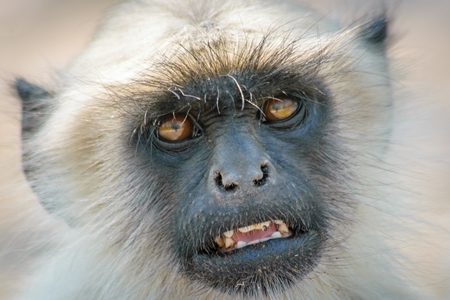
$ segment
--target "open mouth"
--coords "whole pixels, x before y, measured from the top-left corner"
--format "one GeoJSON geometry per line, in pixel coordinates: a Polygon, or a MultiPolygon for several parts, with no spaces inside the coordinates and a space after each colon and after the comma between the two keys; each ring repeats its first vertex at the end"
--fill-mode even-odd
{"type": "MultiPolygon", "coordinates": [[[[278,217],[259,223],[254,223],[250,225],[232,229],[224,232],[220,223],[212,222],[214,229],[206,229],[200,225],[199,227],[206,236],[193,247],[190,253],[181,252],[184,264],[184,270],[190,278],[230,294],[254,295],[267,293],[272,289],[283,290],[302,278],[313,269],[319,260],[324,235],[315,228],[297,220],[302,220],[301,216],[296,219],[282,220],[278,217]],[[208,231],[215,231],[217,235],[208,235],[208,231]]],[[[228,220],[224,223],[236,224],[235,220],[228,220]]],[[[182,251],[186,251],[186,244],[183,244],[182,251]]]]}
{"type": "Polygon", "coordinates": [[[255,224],[228,231],[220,235],[215,237],[214,241],[218,247],[218,252],[228,252],[237,249],[256,244],[261,243],[274,239],[286,238],[292,235],[292,232],[286,223],[280,220],[274,220],[255,224]]]}

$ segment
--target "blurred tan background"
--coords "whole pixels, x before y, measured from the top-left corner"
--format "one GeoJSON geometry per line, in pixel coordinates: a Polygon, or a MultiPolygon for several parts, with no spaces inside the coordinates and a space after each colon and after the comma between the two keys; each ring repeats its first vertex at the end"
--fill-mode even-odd
{"type": "MultiPolygon", "coordinates": [[[[24,281],[26,263],[32,258],[34,253],[44,250],[30,244],[28,233],[54,226],[31,192],[23,177],[20,162],[20,103],[10,87],[13,78],[19,76],[43,86],[50,85],[53,79],[88,42],[105,11],[117,0],[14,0],[0,0],[0,300],[9,299],[24,281]]],[[[430,203],[424,215],[440,229],[429,237],[433,244],[432,250],[413,254],[427,258],[425,263],[416,267],[427,274],[424,284],[440,299],[450,299],[450,242],[446,233],[450,228],[450,34],[450,0],[438,0],[368,1],[362,0],[306,0],[315,8],[332,16],[336,14],[352,15],[364,10],[368,3],[370,7],[382,6],[389,7],[395,19],[392,26],[395,43],[389,51],[399,72],[398,88],[404,90],[415,99],[422,99],[415,107],[422,124],[410,129],[413,148],[428,162],[414,167],[418,176],[429,182],[416,192],[423,194],[430,203]]]]}

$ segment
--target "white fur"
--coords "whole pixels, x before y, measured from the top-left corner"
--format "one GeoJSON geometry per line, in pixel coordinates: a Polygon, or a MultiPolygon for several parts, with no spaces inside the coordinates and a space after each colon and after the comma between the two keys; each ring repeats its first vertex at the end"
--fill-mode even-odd
{"type": "MultiPolygon", "coordinates": [[[[142,249],[133,249],[133,256],[139,255],[140,266],[125,252],[118,251],[114,242],[128,230],[123,223],[131,219],[125,213],[117,212],[112,217],[99,214],[106,207],[113,205],[112,200],[121,196],[120,177],[110,168],[124,168],[120,157],[113,157],[115,142],[124,133],[115,131],[122,119],[119,111],[108,111],[108,91],[105,86],[131,84],[152,72],[152,67],[162,56],[180,53],[180,45],[191,47],[225,36],[231,41],[230,48],[240,48],[248,38],[259,39],[275,28],[280,41],[286,37],[301,37],[297,51],[318,51],[318,45],[328,46],[334,50],[338,59],[323,64],[319,70],[335,96],[340,137],[346,144],[353,172],[360,175],[358,188],[353,188],[358,203],[353,223],[339,227],[316,269],[290,289],[269,295],[269,299],[430,299],[414,279],[413,269],[402,249],[410,243],[419,243],[420,237],[404,223],[416,212],[402,183],[396,164],[400,155],[387,134],[392,125],[391,91],[388,66],[383,56],[362,46],[356,37],[357,29],[341,29],[336,23],[325,20],[298,4],[282,1],[193,1],[142,0],[124,3],[111,12],[110,17],[89,47],[85,50],[62,78],[55,111],[43,128],[28,144],[28,148],[45,148],[55,161],[65,161],[65,169],[61,170],[58,164],[47,166],[47,176],[57,175],[45,195],[49,201],[65,207],[60,215],[67,219],[79,214],[89,215],[79,228],[64,230],[58,238],[62,241],[55,251],[50,253],[36,273],[36,280],[22,299],[196,299],[237,299],[231,296],[199,285],[186,279],[178,273],[165,241],[154,241],[154,250],[150,253],[142,249]],[[91,125],[105,120],[101,128],[91,125]],[[214,24],[210,30],[205,29],[207,24],[214,24]],[[93,172],[102,178],[91,178],[93,172]]],[[[142,246],[156,238],[151,232],[138,245],[142,246]]],[[[148,216],[149,228],[154,223],[152,216],[148,216]]],[[[35,164],[40,164],[38,155],[33,158],[35,164]]],[[[127,197],[145,197],[136,193],[127,197]]]]}

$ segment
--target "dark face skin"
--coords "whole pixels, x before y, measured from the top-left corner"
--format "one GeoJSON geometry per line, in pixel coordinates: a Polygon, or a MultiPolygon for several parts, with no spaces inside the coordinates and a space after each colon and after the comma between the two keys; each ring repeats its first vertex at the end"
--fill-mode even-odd
{"type": "Polygon", "coordinates": [[[281,91],[269,86],[257,95],[247,91],[252,88],[244,76],[236,76],[242,84],[237,87],[233,78],[223,78],[206,83],[191,84],[182,93],[192,95],[206,95],[206,102],[179,95],[165,100],[181,107],[145,122],[152,125],[134,139],[140,144],[138,148],[146,168],[159,171],[159,180],[171,187],[173,216],[172,225],[174,250],[186,274],[191,278],[229,293],[237,292],[249,295],[280,287],[287,287],[310,272],[320,259],[322,246],[327,234],[327,209],[323,205],[334,197],[318,187],[323,178],[331,179],[334,173],[329,171],[330,166],[321,166],[320,157],[330,148],[326,136],[331,117],[329,101],[325,93],[313,92],[320,87],[287,87],[281,91]],[[227,252],[221,251],[214,241],[215,237],[227,231],[271,220],[282,220],[288,225],[292,235],[286,238],[271,240],[227,252]],[[173,137],[166,134],[167,127],[170,132],[187,128],[190,134],[175,141],[167,140],[173,137]],[[270,114],[284,105],[288,107],[288,113],[281,112],[279,120],[270,114]]]}

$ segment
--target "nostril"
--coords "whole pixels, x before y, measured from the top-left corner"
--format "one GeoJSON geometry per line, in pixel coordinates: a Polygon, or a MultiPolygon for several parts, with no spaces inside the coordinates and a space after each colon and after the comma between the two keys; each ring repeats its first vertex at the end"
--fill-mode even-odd
{"type": "Polygon", "coordinates": [[[267,165],[262,165],[261,167],[262,177],[259,179],[255,179],[253,180],[253,184],[256,186],[261,186],[265,184],[267,180],[268,176],[268,174],[269,170],[267,165]]]}
{"type": "Polygon", "coordinates": [[[222,187],[223,187],[222,175],[219,173],[214,174],[216,175],[214,179],[216,183],[217,186],[222,187]]]}
{"type": "Polygon", "coordinates": [[[230,184],[225,186],[224,187],[225,191],[232,191],[236,189],[237,187],[237,185],[233,183],[230,184]]]}
{"type": "Polygon", "coordinates": [[[223,178],[221,173],[217,172],[216,175],[215,179],[216,185],[226,191],[231,191],[235,190],[238,186],[237,184],[233,183],[234,182],[224,184],[223,182],[223,178]]]}

